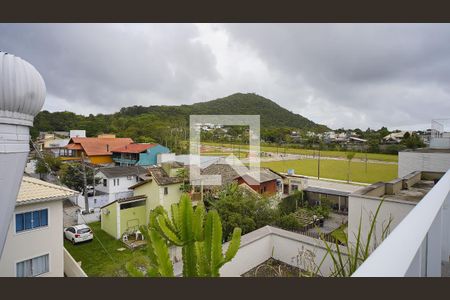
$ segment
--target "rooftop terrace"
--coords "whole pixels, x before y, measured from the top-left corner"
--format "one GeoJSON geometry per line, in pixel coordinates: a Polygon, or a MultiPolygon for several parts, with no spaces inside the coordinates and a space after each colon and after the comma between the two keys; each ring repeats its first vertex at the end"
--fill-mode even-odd
{"type": "Polygon", "coordinates": [[[397,178],[388,182],[378,182],[366,187],[360,189],[354,192],[353,195],[357,195],[380,198],[384,198],[388,200],[397,200],[408,201],[417,203],[433,188],[438,180],[442,177],[444,173],[438,172],[433,172],[415,171],[401,178],[397,178]]]}

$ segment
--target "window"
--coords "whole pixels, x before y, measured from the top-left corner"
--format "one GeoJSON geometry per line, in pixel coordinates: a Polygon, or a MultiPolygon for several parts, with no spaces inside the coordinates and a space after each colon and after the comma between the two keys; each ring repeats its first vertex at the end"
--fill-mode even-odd
{"type": "Polygon", "coordinates": [[[38,210],[24,213],[20,213],[16,214],[15,218],[16,226],[16,232],[20,232],[30,230],[36,228],[42,227],[46,227],[48,224],[48,209],[44,209],[42,210],[38,210]]]}
{"type": "Polygon", "coordinates": [[[106,187],[107,187],[107,179],[103,179],[103,186],[106,187]]]}
{"type": "Polygon", "coordinates": [[[117,180],[117,185],[119,185],[119,177],[117,180]]]}
{"type": "Polygon", "coordinates": [[[119,179],[114,179],[114,186],[119,185],[119,179]]]}
{"type": "Polygon", "coordinates": [[[49,272],[49,255],[47,254],[45,255],[23,261],[16,264],[16,276],[19,277],[32,277],[40,275],[49,272]]]}
{"type": "Polygon", "coordinates": [[[146,205],[146,200],[143,200],[139,201],[135,201],[126,203],[122,203],[120,206],[121,211],[122,210],[131,208],[135,207],[144,206],[146,205]]]}
{"type": "Polygon", "coordinates": [[[168,187],[164,187],[164,195],[168,195],[168,187]]]}

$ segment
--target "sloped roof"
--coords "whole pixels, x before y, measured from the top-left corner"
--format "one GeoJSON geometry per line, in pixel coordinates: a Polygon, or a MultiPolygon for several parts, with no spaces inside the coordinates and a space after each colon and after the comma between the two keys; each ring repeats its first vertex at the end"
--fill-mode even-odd
{"type": "Polygon", "coordinates": [[[248,171],[246,167],[242,171],[247,173],[242,176],[229,164],[212,164],[201,171],[201,175],[221,175],[222,179],[222,185],[230,183],[240,177],[241,177],[249,184],[253,185],[277,179],[281,179],[283,177],[275,172],[267,168],[259,168],[258,172],[260,177],[257,181],[257,172],[255,175],[255,171],[248,171]]]}
{"type": "Polygon", "coordinates": [[[248,184],[253,185],[283,178],[277,174],[269,169],[265,168],[259,168],[259,170],[255,172],[256,171],[250,171],[246,174],[242,176],[237,176],[235,179],[242,177],[248,184]],[[258,177],[258,171],[259,173],[259,180],[258,177]]]}
{"type": "Polygon", "coordinates": [[[60,186],[53,184],[34,178],[26,176],[23,176],[16,202],[16,206],[23,205],[31,203],[49,201],[55,200],[59,200],[73,196],[77,195],[79,192],[60,186]]]}
{"type": "Polygon", "coordinates": [[[228,164],[212,164],[201,171],[202,176],[203,175],[221,175],[222,185],[224,185],[232,182],[239,175],[233,168],[233,167],[228,164]]]}
{"type": "Polygon", "coordinates": [[[73,144],[77,144],[81,145],[81,146],[88,156],[103,155],[111,155],[113,149],[125,146],[133,143],[133,140],[130,138],[104,138],[92,137],[82,138],[76,137],[71,139],[68,146],[66,146],[67,149],[80,150],[77,146],[72,146],[73,144]]]}
{"type": "Polygon", "coordinates": [[[167,185],[172,184],[181,183],[183,182],[183,178],[179,177],[171,177],[167,174],[163,168],[159,167],[153,167],[148,169],[151,176],[157,183],[159,185],[167,185]]]}
{"type": "Polygon", "coordinates": [[[141,143],[132,143],[134,144],[130,144],[116,148],[112,149],[111,153],[112,152],[123,153],[135,153],[135,154],[143,152],[150,148],[157,146],[159,144],[141,143]]]}
{"type": "Polygon", "coordinates": [[[99,173],[100,172],[105,175],[105,177],[109,178],[113,178],[129,176],[137,176],[141,175],[146,174],[148,173],[147,169],[144,168],[140,166],[117,166],[115,167],[108,167],[99,169],[99,173]]]}

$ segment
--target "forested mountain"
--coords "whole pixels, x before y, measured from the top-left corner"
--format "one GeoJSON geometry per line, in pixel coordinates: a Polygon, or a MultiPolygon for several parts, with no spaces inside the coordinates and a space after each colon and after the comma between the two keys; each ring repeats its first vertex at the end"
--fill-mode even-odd
{"type": "Polygon", "coordinates": [[[32,136],[36,137],[40,131],[67,131],[71,129],[85,129],[88,136],[94,136],[101,133],[114,133],[119,137],[129,137],[142,142],[152,141],[162,142],[169,131],[172,136],[175,131],[181,134],[180,138],[186,134],[190,114],[260,114],[262,131],[279,128],[320,132],[327,130],[326,126],[317,124],[298,114],[295,114],[272,101],[259,95],[238,93],[219,99],[190,105],[170,106],[151,106],[147,107],[141,106],[124,107],[117,113],[107,115],[103,114],[84,116],[75,114],[71,112],[54,112],[42,111],[36,116],[32,130],[32,136]]]}

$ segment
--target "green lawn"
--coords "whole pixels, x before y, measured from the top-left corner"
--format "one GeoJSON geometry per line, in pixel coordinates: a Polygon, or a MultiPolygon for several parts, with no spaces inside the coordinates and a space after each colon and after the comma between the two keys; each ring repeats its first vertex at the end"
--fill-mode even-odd
{"type": "MultiPolygon", "coordinates": [[[[378,160],[392,162],[398,162],[398,155],[387,154],[375,153],[367,153],[367,158],[370,160],[378,160]]],[[[290,148],[286,147],[286,153],[294,154],[313,155],[317,155],[318,151],[310,149],[304,149],[290,148]]],[[[339,157],[346,158],[347,152],[343,151],[335,151],[323,150],[321,152],[321,156],[334,157],[339,157]]],[[[232,148],[238,147],[238,145],[216,143],[204,142],[201,144],[216,146],[222,146],[232,148]]],[[[266,152],[277,152],[277,148],[273,146],[261,146],[259,150],[266,152]]],[[[355,158],[365,159],[365,153],[355,153],[355,158]]],[[[247,149],[249,148],[248,144],[239,146],[243,149],[247,149]]],[[[278,152],[284,153],[285,149],[279,146],[278,152]]]]}
{"type": "MultiPolygon", "coordinates": [[[[202,152],[201,155],[208,156],[224,156],[226,157],[232,154],[231,150],[230,152],[217,151],[215,152],[202,152]]],[[[235,156],[239,158],[245,158],[248,156],[248,152],[242,152],[244,151],[238,152],[240,151],[235,151],[233,152],[234,156],[235,156]]]]}
{"type": "Polygon", "coordinates": [[[93,230],[95,237],[93,241],[73,245],[67,240],[64,241],[64,246],[74,258],[77,261],[82,261],[81,267],[89,277],[96,277],[127,276],[127,273],[124,267],[126,262],[131,261],[141,262],[145,263],[147,260],[144,249],[140,249],[132,251],[127,248],[125,246],[121,241],[115,239],[102,230],[101,229],[100,221],[88,224],[93,230]],[[123,252],[117,251],[120,248],[126,248],[123,252]],[[104,250],[99,241],[100,240],[107,251],[104,250]]]}
{"type": "MultiPolygon", "coordinates": [[[[368,163],[367,166],[367,174],[364,162],[351,162],[350,167],[350,181],[372,183],[379,181],[388,181],[396,178],[398,173],[396,164],[368,163]]],[[[287,172],[288,169],[294,169],[296,174],[311,176],[317,176],[318,162],[316,159],[306,159],[304,160],[292,160],[284,161],[262,162],[261,166],[270,168],[279,172],[287,172]]],[[[342,180],[347,180],[348,162],[341,160],[320,160],[320,177],[342,180]]]]}

